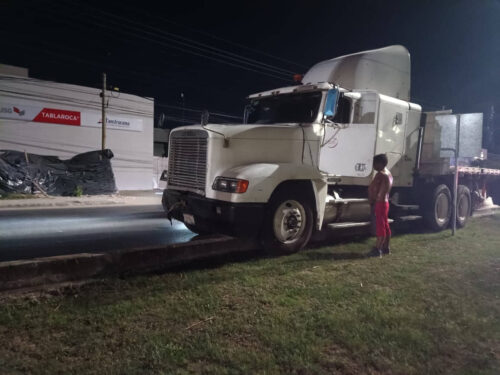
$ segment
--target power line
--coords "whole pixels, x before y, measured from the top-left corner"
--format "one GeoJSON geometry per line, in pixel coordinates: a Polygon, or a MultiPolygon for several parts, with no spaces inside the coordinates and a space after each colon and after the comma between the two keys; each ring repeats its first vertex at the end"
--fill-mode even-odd
{"type": "MultiPolygon", "coordinates": [[[[195,109],[187,107],[175,106],[177,105],[168,104],[160,102],[155,102],[155,105],[162,107],[173,109],[181,110],[185,110],[191,112],[200,113],[200,115],[203,111],[204,110],[195,109]]],[[[237,119],[242,119],[242,117],[240,116],[236,116],[218,112],[210,112],[210,115],[214,115],[214,116],[230,118],[237,119]]]]}
{"type": "MultiPolygon", "coordinates": [[[[144,83],[144,78],[151,82],[156,81],[160,78],[168,82],[172,82],[181,86],[186,86],[198,89],[205,86],[200,83],[193,84],[192,82],[178,79],[178,76],[173,76],[166,71],[157,72],[149,70],[134,70],[115,66],[107,66],[101,61],[85,59],[74,53],[77,52],[65,47],[65,54],[55,52],[49,48],[59,49],[59,46],[50,43],[46,41],[40,42],[35,45],[28,45],[29,41],[25,43],[14,43],[11,38],[6,38],[4,42],[11,45],[9,49],[19,49],[24,51],[28,48],[34,51],[38,51],[37,53],[30,56],[30,59],[37,61],[49,62],[66,66],[74,66],[76,61],[81,64],[87,65],[96,68],[96,74],[104,70],[110,71],[115,73],[115,75],[126,77],[130,81],[144,83]],[[43,58],[41,58],[41,54],[52,56],[56,56],[59,60],[43,58]],[[132,78],[130,75],[143,78],[141,79],[132,78]],[[66,63],[60,60],[67,60],[66,63]]],[[[217,92],[222,95],[227,92],[218,89],[211,86],[209,90],[217,92]]]]}
{"type": "MultiPolygon", "coordinates": [[[[47,88],[47,83],[63,84],[63,83],[52,81],[44,81],[33,78],[2,76],[0,74],[0,81],[22,81],[29,82],[29,85],[38,87],[47,88]]],[[[138,95],[135,95],[147,100],[154,101],[155,106],[173,109],[184,110],[201,114],[204,110],[187,107],[180,107],[182,106],[157,101],[154,99],[138,95]]],[[[88,95],[95,95],[97,92],[87,90],[64,87],[58,87],[58,89],[64,91],[80,93],[88,95]]],[[[216,111],[210,111],[210,114],[214,116],[237,119],[242,119],[242,117],[216,111]]],[[[143,102],[128,98],[119,97],[121,101],[126,101],[138,104],[145,104],[143,102]]],[[[67,97],[56,97],[54,99],[63,100],[67,97]]],[[[99,90],[96,88],[90,88],[90,90],[99,90]]],[[[117,97],[111,96],[111,98],[119,98],[117,97]]],[[[122,94],[119,92],[113,92],[115,93],[122,94]]],[[[93,101],[88,103],[94,103],[93,101]]]]}
{"type": "MultiPolygon", "coordinates": [[[[129,69],[125,69],[116,67],[109,68],[113,71],[123,72],[123,74],[127,74],[127,78],[130,79],[135,80],[128,76],[128,73],[136,75],[144,78],[145,74],[137,71],[133,71],[129,69]]],[[[90,62],[89,60],[85,60],[81,58],[78,57],[74,59],[76,59],[81,63],[82,63],[96,67],[100,66],[99,65],[95,65],[95,61],[90,62]]],[[[150,78],[158,78],[152,76],[149,71],[146,75],[150,78]]],[[[60,54],[58,55],[60,58],[64,58],[68,59],[68,56],[64,56],[60,54]]],[[[201,85],[198,84],[196,85],[189,85],[197,88],[201,85]]],[[[61,64],[61,62],[57,60],[57,63],[61,64]]],[[[48,52],[44,50],[45,53],[49,53],[48,52]]],[[[25,46],[26,45],[21,46],[24,48],[25,46]]],[[[101,63],[102,66],[105,63],[101,63]]],[[[160,73],[158,74],[163,74],[164,72],[160,73]]],[[[273,74],[273,78],[277,78],[274,76],[273,74]]],[[[279,79],[283,79],[280,76],[279,79]]],[[[65,55],[67,54],[65,50],[65,55]]],[[[235,116],[234,118],[239,118],[235,116]]],[[[247,67],[243,68],[247,69],[247,67]]],[[[214,89],[212,86],[212,90],[214,89]]],[[[127,34],[131,35],[130,33],[127,34]]]]}
{"type": "MultiPolygon", "coordinates": [[[[0,91],[9,94],[24,95],[43,100],[49,100],[52,102],[64,102],[86,106],[88,108],[97,108],[99,104],[97,99],[94,101],[89,101],[81,99],[70,98],[66,96],[55,95],[53,94],[49,95],[37,92],[31,92],[23,91],[23,92],[0,89],[0,91]]],[[[31,78],[0,76],[0,80],[9,81],[24,81],[29,82],[30,86],[35,86],[45,88],[48,86],[47,85],[38,80],[31,78]]],[[[198,113],[200,114],[204,111],[188,107],[183,107],[162,102],[155,101],[154,104],[159,107],[177,110],[185,110],[189,112],[198,113]]],[[[241,120],[242,117],[219,112],[210,112],[211,115],[215,117],[237,119],[241,120]]],[[[58,87],[59,90],[65,91],[82,93],[88,95],[94,95],[97,93],[84,90],[80,90],[72,88],[62,87],[58,87]]],[[[118,106],[114,104],[110,105],[110,109],[118,109],[132,113],[128,108],[118,106]]],[[[143,104],[145,103],[133,99],[120,97],[120,101],[128,101],[137,104],[143,104]]],[[[153,99],[143,97],[144,99],[151,100],[153,99]]],[[[47,82],[54,82],[52,81],[44,81],[47,82]]],[[[138,113],[135,110],[134,113],[138,113]]]]}
{"type": "MultiPolygon", "coordinates": [[[[75,25],[78,26],[83,22],[89,23],[91,26],[95,26],[121,34],[141,39],[169,48],[174,49],[193,55],[201,57],[235,67],[264,75],[277,79],[285,81],[291,81],[285,77],[286,73],[276,72],[268,68],[255,64],[209,51],[205,49],[195,46],[189,46],[201,52],[198,52],[175,45],[171,44],[172,40],[165,37],[158,39],[156,33],[145,31],[141,28],[133,27],[124,27],[123,23],[102,18],[91,13],[89,16],[100,22],[94,22],[88,18],[78,19],[79,23],[75,25]],[[121,27],[111,27],[106,25],[112,23],[121,27]],[[203,52],[212,53],[213,56],[202,53],[203,52]],[[145,36],[145,34],[154,36],[155,38],[145,36]],[[226,61],[228,59],[233,61],[226,61]]],[[[68,24],[74,27],[75,23],[70,22],[67,18],[72,16],[65,16],[64,18],[56,17],[56,21],[68,24]]],[[[123,18],[131,23],[135,22],[123,18]]],[[[173,43],[179,43],[177,40],[173,43]]]]}
{"type": "MultiPolygon", "coordinates": [[[[28,43],[14,43],[9,37],[4,42],[11,45],[11,49],[17,48],[24,51],[28,48],[34,51],[38,51],[36,55],[31,55],[30,58],[34,60],[58,63],[64,65],[70,65],[74,66],[75,60],[83,64],[95,67],[98,72],[105,68],[105,64],[96,60],[91,60],[83,58],[71,52],[77,52],[66,47],[64,54],[50,50],[50,48],[59,49],[57,45],[51,44],[46,41],[39,42],[35,45],[30,45],[28,43]],[[40,58],[41,54],[58,57],[59,59],[71,61],[65,64],[59,60],[49,60],[40,58]]],[[[135,70],[128,68],[119,67],[115,65],[106,68],[106,70],[123,73],[130,80],[143,83],[143,80],[135,80],[128,75],[129,74],[144,78],[153,79],[157,82],[159,78],[164,79],[168,82],[173,82],[183,86],[188,86],[194,88],[207,87],[199,83],[195,84],[184,80],[179,81],[177,76],[168,75],[168,71],[162,71],[160,72],[148,70],[135,70]]],[[[211,87],[211,89],[223,94],[224,92],[215,88],[211,87]]]]}
{"type": "Polygon", "coordinates": [[[292,61],[290,60],[275,56],[271,54],[249,47],[242,44],[231,41],[206,32],[202,30],[191,28],[193,27],[188,27],[184,25],[180,25],[179,23],[164,18],[163,20],[170,23],[183,27],[189,30],[192,30],[203,35],[206,35],[212,38],[232,45],[254,52],[258,53],[262,55],[267,56],[276,60],[288,63],[302,68],[309,69],[309,67],[292,61]]]}
{"type": "Polygon", "coordinates": [[[140,9],[128,6],[122,4],[120,9],[125,9],[125,8],[134,12],[134,14],[141,13],[148,17],[175,25],[202,35],[205,35],[213,39],[256,53],[273,59],[279,61],[299,67],[303,68],[308,69],[309,67],[287,59],[273,55],[269,53],[253,48],[247,46],[243,44],[232,41],[207,32],[203,30],[181,24],[170,19],[163,17],[159,17],[153,14],[146,12],[144,12],[140,9]]]}
{"type": "MultiPolygon", "coordinates": [[[[145,28],[161,34],[167,39],[175,43],[200,50],[210,52],[209,50],[218,51],[217,55],[228,58],[232,60],[247,64],[253,64],[253,66],[261,66],[261,68],[270,70],[276,73],[283,73],[287,75],[294,74],[296,72],[278,67],[244,56],[216,47],[170,32],[124,17],[104,11],[96,7],[86,4],[85,7],[89,7],[94,9],[107,16],[107,21],[112,18],[134,24],[142,29],[145,28]]],[[[91,15],[95,17],[95,13],[90,13],[91,15]]],[[[119,26],[123,26],[122,22],[119,26]]]]}

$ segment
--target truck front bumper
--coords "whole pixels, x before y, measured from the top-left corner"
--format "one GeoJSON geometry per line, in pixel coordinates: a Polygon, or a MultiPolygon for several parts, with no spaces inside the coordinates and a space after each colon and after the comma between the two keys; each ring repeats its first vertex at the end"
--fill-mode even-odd
{"type": "Polygon", "coordinates": [[[171,217],[183,222],[185,221],[185,214],[194,216],[195,226],[203,231],[221,233],[231,235],[255,237],[260,233],[265,213],[265,203],[235,203],[211,199],[193,193],[174,190],[165,189],[163,194],[162,203],[164,209],[171,217]]]}

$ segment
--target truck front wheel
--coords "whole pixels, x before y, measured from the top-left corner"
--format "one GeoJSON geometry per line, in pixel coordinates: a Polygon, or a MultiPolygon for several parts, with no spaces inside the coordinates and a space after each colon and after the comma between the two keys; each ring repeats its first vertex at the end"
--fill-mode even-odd
{"type": "Polygon", "coordinates": [[[268,211],[265,220],[262,238],[262,243],[265,248],[271,250],[286,254],[291,254],[304,248],[307,244],[311,236],[313,227],[313,212],[310,203],[299,194],[289,191],[282,190],[275,195],[270,202],[268,211]]]}
{"type": "Polygon", "coordinates": [[[440,231],[446,228],[450,222],[452,207],[451,193],[449,189],[446,185],[442,184],[437,186],[423,198],[427,200],[423,204],[424,208],[423,213],[424,220],[429,227],[436,231],[440,231]]]}

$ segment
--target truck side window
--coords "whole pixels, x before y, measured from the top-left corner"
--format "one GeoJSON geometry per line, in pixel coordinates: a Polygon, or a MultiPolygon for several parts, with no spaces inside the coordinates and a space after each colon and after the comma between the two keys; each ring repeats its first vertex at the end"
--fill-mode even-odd
{"type": "Polygon", "coordinates": [[[361,99],[356,101],[354,107],[353,119],[353,123],[360,124],[373,124],[375,121],[375,108],[376,102],[364,95],[361,99]]]}
{"type": "Polygon", "coordinates": [[[351,106],[351,101],[343,96],[342,94],[339,98],[337,108],[335,115],[333,119],[333,122],[338,123],[349,123],[350,118],[351,106]]]}

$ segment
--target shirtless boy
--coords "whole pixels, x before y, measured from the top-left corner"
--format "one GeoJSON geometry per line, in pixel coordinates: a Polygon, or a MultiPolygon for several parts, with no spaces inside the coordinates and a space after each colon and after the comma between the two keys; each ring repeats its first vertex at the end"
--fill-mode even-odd
{"type": "Polygon", "coordinates": [[[388,220],[389,204],[389,193],[391,189],[393,181],[393,178],[390,172],[386,167],[388,163],[387,155],[383,154],[379,154],[373,157],[373,167],[377,172],[368,189],[368,195],[370,204],[374,206],[376,229],[376,250],[379,256],[390,253],[390,245],[391,231],[388,220]]]}

